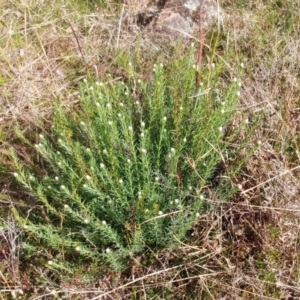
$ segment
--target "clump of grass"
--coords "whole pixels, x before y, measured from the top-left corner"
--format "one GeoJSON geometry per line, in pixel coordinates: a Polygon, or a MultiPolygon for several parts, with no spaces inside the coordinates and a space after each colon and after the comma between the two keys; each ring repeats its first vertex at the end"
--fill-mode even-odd
{"type": "MultiPolygon", "coordinates": [[[[225,67],[221,61],[203,70],[203,80],[199,89],[195,89],[195,73],[193,47],[189,54],[167,66],[155,65],[149,82],[142,81],[137,73],[134,61],[129,61],[124,68],[126,82],[108,77],[106,82],[96,82],[88,77],[80,84],[79,93],[80,107],[67,111],[56,104],[53,124],[49,133],[39,135],[38,143],[32,143],[19,132],[19,136],[33,148],[34,154],[29,162],[23,163],[12,148],[11,155],[15,178],[36,200],[37,205],[29,210],[14,209],[13,215],[28,236],[28,253],[38,250],[48,258],[60,256],[108,265],[117,270],[125,268],[125,261],[148,249],[155,250],[165,248],[171,249],[187,238],[187,232],[201,214],[205,212],[206,189],[216,174],[216,169],[226,151],[226,156],[234,151],[228,150],[230,143],[243,126],[231,133],[227,129],[237,101],[240,87],[239,70],[235,71],[237,76],[228,81],[228,86],[219,85],[219,78],[225,67]]],[[[237,189],[231,186],[230,176],[222,184],[220,200],[224,200],[237,189]]],[[[47,262],[50,267],[72,272],[63,262],[51,259],[47,262]]],[[[230,171],[233,175],[242,165],[238,164],[230,171]]]]}

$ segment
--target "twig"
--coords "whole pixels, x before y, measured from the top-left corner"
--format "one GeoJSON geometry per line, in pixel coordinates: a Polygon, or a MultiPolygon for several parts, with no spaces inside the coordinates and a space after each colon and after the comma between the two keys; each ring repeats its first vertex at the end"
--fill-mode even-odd
{"type": "Polygon", "coordinates": [[[122,24],[122,19],[124,11],[124,9],[125,5],[123,3],[122,8],[119,22],[118,31],[117,38],[116,47],[119,48],[120,35],[122,24]]]}
{"type": "Polygon", "coordinates": [[[88,65],[83,54],[83,53],[80,43],[76,34],[73,26],[69,19],[66,18],[66,19],[69,24],[71,29],[76,41],[78,48],[79,51],[83,61],[87,69],[88,65]]]}
{"type": "Polygon", "coordinates": [[[279,177],[287,174],[290,173],[295,170],[300,168],[300,165],[299,165],[295,167],[282,173],[271,178],[253,187],[248,189],[241,192],[241,194],[245,194],[250,191],[267,183],[279,177]]]}
{"type": "Polygon", "coordinates": [[[200,69],[202,61],[203,53],[203,48],[205,37],[204,38],[203,19],[203,5],[205,1],[206,0],[202,0],[199,9],[199,38],[200,44],[199,42],[199,47],[197,55],[196,72],[196,87],[199,87],[201,79],[200,73],[200,69]]]}

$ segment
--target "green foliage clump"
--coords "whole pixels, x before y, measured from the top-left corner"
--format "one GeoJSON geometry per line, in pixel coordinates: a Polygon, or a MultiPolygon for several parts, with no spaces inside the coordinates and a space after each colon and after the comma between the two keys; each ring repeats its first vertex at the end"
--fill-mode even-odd
{"type": "Polygon", "coordinates": [[[48,253],[53,252],[105,263],[117,269],[123,268],[125,260],[147,249],[171,248],[186,238],[187,232],[205,209],[205,188],[215,176],[216,168],[232,137],[226,130],[238,99],[239,79],[230,80],[227,87],[219,86],[222,62],[203,71],[200,88],[195,87],[195,71],[192,53],[168,65],[154,65],[149,82],[141,80],[131,62],[125,68],[126,83],[110,78],[105,82],[95,82],[89,78],[80,83],[79,94],[80,106],[68,112],[57,104],[54,120],[49,134],[40,135],[38,144],[32,145],[36,154],[36,167],[24,167],[13,150],[11,156],[14,163],[16,180],[37,199],[39,208],[23,214],[17,209],[13,214],[30,238],[33,245],[46,248],[48,253]]]}

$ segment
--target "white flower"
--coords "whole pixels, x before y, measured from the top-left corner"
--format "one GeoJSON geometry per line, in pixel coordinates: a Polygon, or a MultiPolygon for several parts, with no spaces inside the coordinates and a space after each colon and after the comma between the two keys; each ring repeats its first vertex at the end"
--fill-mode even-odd
{"type": "Polygon", "coordinates": [[[106,248],[105,252],[106,250],[106,253],[110,253],[111,251],[111,249],[110,248],[106,248]]]}
{"type": "Polygon", "coordinates": [[[124,93],[126,96],[129,95],[128,91],[125,91],[124,93]]]}
{"type": "Polygon", "coordinates": [[[49,260],[47,263],[50,265],[53,265],[53,261],[49,260]]]}
{"type": "Polygon", "coordinates": [[[192,190],[192,187],[190,186],[187,188],[190,190],[192,190]]]}
{"type": "Polygon", "coordinates": [[[240,83],[239,81],[238,86],[241,87],[242,85],[241,81],[240,83]]]}
{"type": "Polygon", "coordinates": [[[61,185],[60,188],[61,189],[63,190],[67,188],[63,185],[61,185]]]}
{"type": "Polygon", "coordinates": [[[176,151],[174,150],[176,149],[172,148],[169,150],[173,153],[176,151]]]}
{"type": "Polygon", "coordinates": [[[39,136],[42,140],[44,138],[43,134],[40,134],[39,136]]]}
{"type": "Polygon", "coordinates": [[[89,152],[92,150],[90,148],[86,148],[86,151],[89,152]]]}
{"type": "Polygon", "coordinates": [[[66,203],[64,206],[64,209],[68,209],[69,207],[66,203]]]}
{"type": "Polygon", "coordinates": [[[221,126],[217,129],[221,132],[223,131],[223,130],[222,126],[221,126]]]}
{"type": "Polygon", "coordinates": [[[179,203],[179,199],[175,199],[174,201],[176,205],[177,204],[179,203]]]}
{"type": "Polygon", "coordinates": [[[129,126],[128,129],[130,131],[134,130],[133,129],[132,126],[129,126]]]}
{"type": "Polygon", "coordinates": [[[256,143],[259,145],[261,145],[262,142],[260,140],[256,143]]]}
{"type": "Polygon", "coordinates": [[[204,200],[204,195],[201,194],[200,197],[201,200],[204,200]]]}
{"type": "Polygon", "coordinates": [[[138,105],[141,103],[139,101],[135,101],[135,104],[138,105]]]}
{"type": "Polygon", "coordinates": [[[108,121],[108,125],[112,125],[112,121],[108,121]]]}
{"type": "Polygon", "coordinates": [[[211,68],[215,68],[215,63],[212,63],[211,66],[211,68]]]}
{"type": "Polygon", "coordinates": [[[243,188],[241,184],[237,184],[239,185],[237,186],[239,190],[243,190],[243,188]]]}
{"type": "Polygon", "coordinates": [[[142,148],[141,151],[141,152],[145,154],[147,152],[146,149],[142,148]]]}
{"type": "Polygon", "coordinates": [[[185,138],[184,137],[183,142],[186,142],[188,140],[185,138]]]}
{"type": "Polygon", "coordinates": [[[191,47],[194,47],[196,45],[193,43],[191,43],[191,47]]]}
{"type": "Polygon", "coordinates": [[[132,66],[132,63],[130,62],[129,61],[128,66],[132,66]]]}
{"type": "Polygon", "coordinates": [[[222,104],[220,105],[225,106],[225,102],[224,101],[220,103],[222,104]]]}
{"type": "Polygon", "coordinates": [[[167,117],[165,115],[163,118],[163,121],[166,121],[167,119],[167,117]]]}
{"type": "Polygon", "coordinates": [[[195,69],[197,68],[196,64],[193,64],[192,68],[195,69]]]}
{"type": "Polygon", "coordinates": [[[59,138],[58,141],[60,143],[64,142],[62,140],[62,139],[59,138]]]}
{"type": "Polygon", "coordinates": [[[85,125],[85,122],[81,121],[80,123],[82,126],[85,125]]]}
{"type": "Polygon", "coordinates": [[[221,109],[221,113],[224,114],[225,112],[225,110],[223,109],[221,109]]]}
{"type": "Polygon", "coordinates": [[[100,168],[103,169],[105,168],[105,165],[102,163],[100,163],[100,168]]]}
{"type": "Polygon", "coordinates": [[[244,68],[244,63],[242,63],[240,64],[241,68],[244,68]]]}
{"type": "Polygon", "coordinates": [[[89,89],[92,90],[94,89],[93,86],[90,86],[89,89]]]}
{"type": "Polygon", "coordinates": [[[178,108],[181,110],[183,110],[183,107],[181,106],[178,108]]]}
{"type": "Polygon", "coordinates": [[[109,103],[107,103],[106,107],[109,108],[111,108],[111,104],[109,103]]]}
{"type": "Polygon", "coordinates": [[[142,82],[141,79],[138,79],[137,82],[140,83],[142,82]]]}
{"type": "Polygon", "coordinates": [[[85,218],[84,221],[85,224],[88,224],[89,223],[89,219],[87,218],[85,218]]]}
{"type": "Polygon", "coordinates": [[[163,63],[160,63],[160,67],[163,67],[164,66],[163,63]]]}
{"type": "Polygon", "coordinates": [[[90,177],[92,176],[86,175],[86,179],[89,180],[92,178],[90,177]]]}
{"type": "Polygon", "coordinates": [[[59,155],[61,154],[60,151],[57,151],[56,154],[59,155]]]}
{"type": "Polygon", "coordinates": [[[142,136],[140,137],[144,137],[144,133],[142,131],[140,135],[142,136]]]}
{"type": "Polygon", "coordinates": [[[121,102],[118,104],[122,107],[125,105],[123,104],[125,103],[121,102]]]}
{"type": "Polygon", "coordinates": [[[142,121],[141,124],[142,127],[145,127],[145,122],[142,121]]]}
{"type": "Polygon", "coordinates": [[[239,97],[240,97],[240,91],[237,91],[236,95],[239,97]]]}
{"type": "Polygon", "coordinates": [[[107,224],[106,221],[102,221],[102,225],[106,225],[107,224]]]}
{"type": "Polygon", "coordinates": [[[61,166],[63,164],[60,162],[58,162],[58,166],[61,166]]]}
{"type": "Polygon", "coordinates": [[[18,173],[16,172],[13,173],[14,177],[18,177],[18,173]]]}
{"type": "Polygon", "coordinates": [[[247,124],[249,124],[249,119],[247,117],[245,120],[246,125],[247,124]]]}
{"type": "Polygon", "coordinates": [[[80,251],[80,247],[78,245],[75,249],[76,251],[80,251]]]}
{"type": "Polygon", "coordinates": [[[49,185],[46,187],[49,189],[51,189],[51,186],[49,185]]]}
{"type": "Polygon", "coordinates": [[[121,117],[122,116],[121,113],[118,113],[118,117],[121,117]]]}
{"type": "Polygon", "coordinates": [[[197,219],[200,215],[200,213],[198,211],[196,214],[197,219]]]}
{"type": "Polygon", "coordinates": [[[84,77],[83,82],[86,83],[87,81],[86,77],[85,79],[84,77]]]}
{"type": "Polygon", "coordinates": [[[131,163],[131,160],[129,159],[127,159],[127,163],[131,163]]]}
{"type": "Polygon", "coordinates": [[[155,181],[158,182],[159,181],[159,177],[157,177],[159,176],[155,177],[155,181]]]}
{"type": "Polygon", "coordinates": [[[158,215],[162,215],[163,213],[164,212],[160,211],[159,210],[158,215]]]}
{"type": "Polygon", "coordinates": [[[119,183],[122,184],[123,182],[123,180],[121,179],[119,179],[119,183]]]}
{"type": "Polygon", "coordinates": [[[235,77],[234,76],[233,82],[237,82],[237,78],[235,77]]]}
{"type": "Polygon", "coordinates": [[[100,107],[100,103],[96,102],[96,106],[99,107],[100,107]]]}
{"type": "Polygon", "coordinates": [[[55,176],[55,180],[58,181],[59,179],[59,177],[57,176],[55,176]]]}

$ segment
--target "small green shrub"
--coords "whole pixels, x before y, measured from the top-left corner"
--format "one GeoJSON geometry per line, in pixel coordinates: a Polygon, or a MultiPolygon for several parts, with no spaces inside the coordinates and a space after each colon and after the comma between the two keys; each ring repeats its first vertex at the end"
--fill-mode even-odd
{"type": "MultiPolygon", "coordinates": [[[[69,111],[57,105],[52,127],[49,134],[40,135],[38,144],[31,144],[36,153],[31,163],[23,164],[12,149],[11,157],[15,167],[15,179],[32,194],[39,204],[25,212],[15,209],[14,216],[23,227],[35,249],[47,249],[47,256],[56,253],[93,261],[105,263],[117,269],[123,269],[125,260],[147,249],[171,248],[184,239],[199,215],[204,212],[205,188],[215,176],[216,168],[234,136],[237,132],[230,134],[227,128],[239,95],[239,79],[228,80],[228,87],[219,84],[223,66],[222,62],[203,70],[201,88],[195,89],[195,70],[193,66],[193,53],[173,62],[169,66],[155,65],[149,82],[141,81],[132,62],[125,67],[126,83],[110,78],[105,82],[94,82],[89,78],[80,83],[80,106],[69,111]]],[[[226,195],[231,193],[230,186],[226,185],[226,195]]],[[[58,266],[60,262],[51,262],[51,266],[58,266]]]]}

